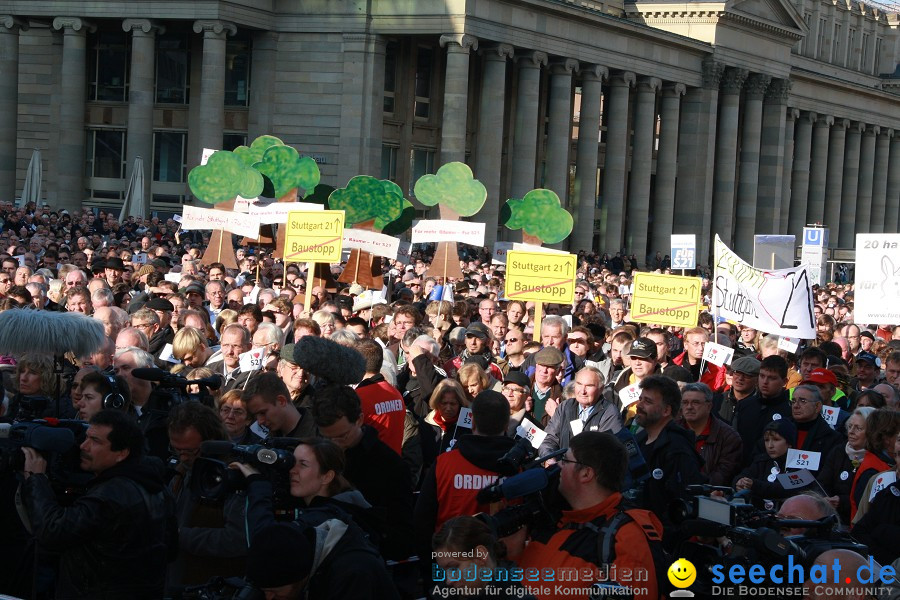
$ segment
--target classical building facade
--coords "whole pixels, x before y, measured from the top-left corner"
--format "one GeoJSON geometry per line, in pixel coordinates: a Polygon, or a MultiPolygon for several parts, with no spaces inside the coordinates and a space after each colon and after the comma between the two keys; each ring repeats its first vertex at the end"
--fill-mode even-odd
{"type": "Polygon", "coordinates": [[[496,225],[501,204],[538,186],[553,189],[576,218],[569,248],[645,255],[668,250],[671,233],[697,233],[699,257],[707,256],[715,232],[749,259],[755,234],[798,233],[807,222],[830,226],[832,246],[852,248],[856,232],[897,232],[900,212],[900,80],[893,78],[898,62],[898,15],[860,2],[809,0],[737,0],[693,2],[596,0],[139,0],[128,1],[0,0],[0,129],[0,194],[11,198],[21,186],[32,147],[43,150],[47,200],[61,207],[120,204],[135,157],[142,157],[152,210],[171,213],[190,198],[185,176],[205,148],[232,148],[265,133],[275,134],[319,162],[325,184],[342,187],[356,173],[391,178],[411,195],[415,179],[449,161],[466,161],[490,193],[479,219],[488,223],[486,243],[511,236],[496,225]]]}

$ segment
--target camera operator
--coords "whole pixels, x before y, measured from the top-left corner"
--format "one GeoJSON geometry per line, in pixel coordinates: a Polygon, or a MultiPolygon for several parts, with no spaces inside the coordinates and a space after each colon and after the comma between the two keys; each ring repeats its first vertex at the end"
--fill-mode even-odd
{"type": "Polygon", "coordinates": [[[43,548],[61,553],[57,598],[126,598],[157,599],[163,595],[168,550],[175,538],[172,500],[164,485],[162,463],[144,456],[144,437],[134,419],[119,411],[103,410],[91,419],[86,440],[81,445],[81,468],[94,474],[86,493],[67,507],[60,506],[46,474],[47,461],[32,448],[25,448],[24,480],[21,490],[24,512],[23,519],[43,548]]]}
{"type": "Polygon", "coordinates": [[[192,493],[192,479],[194,463],[199,454],[202,442],[210,440],[227,440],[227,434],[220,418],[211,408],[197,402],[186,402],[171,408],[167,422],[171,453],[178,459],[174,476],[168,485],[175,498],[180,551],[177,559],[170,567],[167,579],[168,586],[193,585],[205,582],[214,575],[239,576],[243,574],[247,544],[245,526],[244,498],[230,492],[222,503],[200,502],[192,493]]]}
{"type": "MultiPolygon", "coordinates": [[[[602,569],[615,564],[617,574],[628,568],[640,574],[640,583],[633,587],[646,587],[648,593],[634,596],[642,600],[659,599],[659,583],[657,574],[667,568],[668,564],[656,564],[663,560],[662,544],[663,527],[659,520],[651,511],[628,508],[620,492],[627,470],[627,449],[613,434],[601,432],[584,432],[572,438],[569,449],[560,460],[559,492],[572,508],[564,512],[556,528],[540,527],[530,532],[531,540],[520,557],[519,565],[524,568],[550,569],[575,568],[582,572],[585,568],[602,569]],[[605,536],[611,536],[611,543],[605,544],[605,536]]],[[[595,582],[581,580],[553,587],[584,588],[595,582]]],[[[561,597],[572,597],[563,588],[561,597]]],[[[596,580],[609,581],[605,576],[596,580]]],[[[620,581],[623,585],[628,586],[630,582],[620,581]]]]}

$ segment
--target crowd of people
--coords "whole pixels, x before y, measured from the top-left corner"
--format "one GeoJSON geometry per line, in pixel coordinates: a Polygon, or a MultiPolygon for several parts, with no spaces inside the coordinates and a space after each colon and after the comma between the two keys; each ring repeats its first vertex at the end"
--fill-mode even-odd
{"type": "MultiPolygon", "coordinates": [[[[677,328],[631,321],[629,303],[636,260],[622,252],[612,257],[581,252],[573,303],[536,306],[504,297],[504,265],[493,264],[487,250],[461,257],[462,280],[444,281],[430,269],[426,250],[414,251],[409,262],[383,260],[385,288],[370,290],[306,273],[305,265],[284,264],[267,249],[237,246],[237,269],[202,259],[208,236],[179,230],[177,222],[130,218],[120,224],[113,214],[0,204],[0,310],[73,311],[103,322],[104,342],[89,356],[66,355],[60,390],[56,360],[40,350],[0,357],[4,393],[0,417],[15,424],[48,417],[81,420],[73,451],[50,455],[26,445],[20,465],[3,472],[4,532],[0,565],[0,593],[66,598],[173,598],[218,576],[242,578],[270,598],[589,597],[618,586],[643,599],[663,597],[670,589],[667,567],[688,547],[703,546],[725,562],[740,540],[692,531],[674,509],[702,494],[717,502],[741,498],[760,511],[786,519],[821,520],[856,544],[857,552],[887,566],[900,558],[900,488],[893,481],[900,449],[900,328],[853,322],[853,284],[828,284],[814,290],[818,336],[791,352],[779,347],[779,337],[715,318],[709,308],[709,279],[703,279],[706,304],[695,327],[677,328]],[[709,341],[734,348],[734,359],[723,367],[702,359],[709,341]],[[799,450],[812,477],[792,488],[779,475],[798,472],[799,450]],[[174,401],[168,381],[176,377],[214,382],[188,386],[174,401]],[[212,458],[225,459],[230,473],[210,481],[212,458]],[[544,586],[569,568],[587,578],[544,586]],[[60,480],[59,472],[80,474],[76,484],[60,480]]],[[[667,272],[667,257],[657,256],[650,266],[667,272]]],[[[806,528],[783,529],[783,535],[812,535],[806,528]]]]}

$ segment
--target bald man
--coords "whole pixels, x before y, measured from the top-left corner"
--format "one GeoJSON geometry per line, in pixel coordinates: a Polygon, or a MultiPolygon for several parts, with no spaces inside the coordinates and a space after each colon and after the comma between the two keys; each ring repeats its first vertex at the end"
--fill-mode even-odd
{"type": "MultiPolygon", "coordinates": [[[[813,493],[795,495],[785,500],[777,514],[778,519],[809,520],[815,521],[827,516],[836,515],[835,509],[822,497],[813,493]]],[[[805,534],[807,528],[784,528],[781,533],[786,536],[805,534]]],[[[835,525],[840,524],[836,521],[835,525]]]]}
{"type": "Polygon", "coordinates": [[[850,550],[842,549],[825,551],[817,557],[813,564],[813,569],[816,565],[825,567],[829,582],[824,584],[818,584],[807,581],[804,585],[805,598],[812,600],[862,600],[881,595],[881,587],[879,579],[881,566],[873,561],[873,565],[869,565],[868,560],[859,554],[850,550]],[[862,573],[864,579],[873,578],[871,582],[862,584],[859,580],[859,569],[864,566],[862,573]],[[835,571],[838,574],[835,581],[835,571]]]}

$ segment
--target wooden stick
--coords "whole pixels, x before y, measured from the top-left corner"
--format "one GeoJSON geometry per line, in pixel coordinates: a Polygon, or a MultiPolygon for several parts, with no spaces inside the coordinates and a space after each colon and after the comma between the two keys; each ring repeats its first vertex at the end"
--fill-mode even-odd
{"type": "Polygon", "coordinates": [[[259,282],[259,275],[261,260],[261,248],[258,244],[257,246],[256,259],[256,274],[255,281],[259,282]]]}
{"type": "Polygon", "coordinates": [[[306,287],[304,308],[307,313],[307,318],[311,318],[312,313],[311,308],[311,299],[312,295],[313,279],[315,268],[315,263],[310,261],[307,265],[307,270],[306,287]]]}
{"type": "Polygon", "coordinates": [[[221,262],[222,242],[225,234],[224,230],[220,229],[220,235],[218,245],[217,258],[217,262],[221,262]]]}
{"type": "Polygon", "coordinates": [[[541,341],[541,327],[543,306],[543,302],[536,300],[534,309],[535,311],[533,338],[534,341],[539,342],[541,341]]]}
{"type": "Polygon", "coordinates": [[[361,257],[361,253],[357,251],[357,258],[355,266],[355,270],[354,274],[353,283],[356,284],[358,283],[359,264],[360,264],[361,257]]]}

